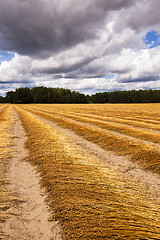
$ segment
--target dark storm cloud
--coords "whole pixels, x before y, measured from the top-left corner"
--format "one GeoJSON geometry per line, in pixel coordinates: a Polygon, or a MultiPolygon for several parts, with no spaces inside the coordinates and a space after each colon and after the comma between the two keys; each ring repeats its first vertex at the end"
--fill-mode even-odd
{"type": "Polygon", "coordinates": [[[1,61],[0,66],[0,92],[5,92],[1,89],[13,89],[24,86],[52,86],[69,88],[91,92],[104,89],[112,90],[144,87],[157,88],[160,86],[160,73],[159,64],[160,60],[159,47],[151,49],[147,49],[143,40],[147,33],[153,31],[159,34],[160,28],[160,0],[34,0],[0,0],[0,57],[1,61]],[[6,51],[15,53],[12,60],[6,58],[6,51]]]}
{"type": "Polygon", "coordinates": [[[112,70],[114,69],[111,70],[112,74],[121,74],[119,75],[124,74],[125,74],[129,72],[131,69],[132,68],[126,67],[126,69],[117,69],[119,68],[112,70]]]}
{"type": "Polygon", "coordinates": [[[158,0],[137,0],[136,2],[135,0],[135,5],[129,9],[126,9],[120,13],[119,20],[115,25],[115,31],[120,31],[124,28],[128,27],[131,28],[137,32],[139,32],[145,27],[151,28],[151,30],[153,30],[152,27],[155,26],[155,27],[159,25],[160,19],[159,8],[160,10],[160,1],[158,0]]]}
{"type": "Polygon", "coordinates": [[[92,61],[91,63],[90,61],[91,65],[89,64],[81,66],[81,68],[78,68],[74,71],[70,72],[66,72],[65,77],[66,78],[77,79],[81,79],[98,78],[102,78],[106,76],[105,72],[107,71],[103,68],[105,67],[99,66],[92,66],[92,61]]]}
{"type": "Polygon", "coordinates": [[[104,78],[104,74],[102,75],[96,74],[98,75],[92,74],[88,75],[82,74],[76,75],[78,74],[66,74],[64,78],[71,79],[92,79],[96,78],[96,79],[100,78],[104,78]]]}
{"type": "Polygon", "coordinates": [[[127,79],[124,79],[119,82],[123,83],[130,83],[143,82],[156,81],[160,80],[160,77],[158,76],[140,76],[142,77],[135,78],[131,78],[131,77],[127,79]]]}
{"type": "Polygon", "coordinates": [[[113,11],[128,7],[134,3],[134,0],[111,0],[79,0],[75,1],[71,0],[35,0],[37,1],[29,0],[6,0],[0,2],[0,49],[6,51],[12,51],[27,55],[47,55],[52,51],[60,51],[73,46],[79,43],[84,42],[89,39],[97,38],[97,31],[103,27],[104,21],[109,11],[113,11]]]}
{"type": "Polygon", "coordinates": [[[34,74],[38,73],[43,74],[57,74],[61,73],[60,74],[72,72],[83,67],[84,65],[88,65],[94,58],[87,58],[85,59],[84,59],[76,63],[74,63],[70,65],[67,64],[67,63],[63,65],[60,65],[59,67],[55,67],[41,68],[35,69],[31,72],[34,74]]]}
{"type": "Polygon", "coordinates": [[[21,83],[28,84],[29,83],[33,83],[33,81],[29,80],[19,79],[21,80],[15,80],[5,81],[1,81],[0,79],[0,85],[8,84],[12,84],[19,83],[17,84],[21,83]]]}

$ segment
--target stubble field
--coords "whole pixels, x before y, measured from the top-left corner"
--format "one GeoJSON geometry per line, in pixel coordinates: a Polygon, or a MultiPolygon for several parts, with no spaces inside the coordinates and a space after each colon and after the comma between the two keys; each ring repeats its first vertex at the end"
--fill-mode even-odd
{"type": "MultiPolygon", "coordinates": [[[[29,153],[25,160],[36,166],[41,178],[41,185],[46,189],[47,195],[46,200],[49,205],[51,214],[50,221],[57,220],[62,230],[62,239],[159,239],[160,231],[160,160],[160,104],[120,104],[66,105],[33,104],[35,105],[14,105],[13,108],[17,113],[21,121],[27,136],[26,147],[29,151],[29,153]]],[[[0,115],[11,113],[7,125],[11,124],[12,106],[9,105],[0,111],[0,115]]]]}

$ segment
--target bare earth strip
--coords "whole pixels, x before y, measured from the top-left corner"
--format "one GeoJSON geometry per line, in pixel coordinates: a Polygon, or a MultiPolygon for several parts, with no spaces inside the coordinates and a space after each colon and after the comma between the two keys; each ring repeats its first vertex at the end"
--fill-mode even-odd
{"type": "Polygon", "coordinates": [[[36,169],[27,162],[22,160],[27,156],[28,153],[24,146],[26,139],[25,134],[19,119],[18,120],[17,114],[13,111],[15,121],[14,122],[13,133],[14,137],[13,141],[13,152],[17,153],[11,161],[8,177],[10,182],[10,187],[12,192],[18,200],[16,206],[12,207],[11,212],[13,213],[12,217],[7,220],[4,227],[5,232],[10,236],[10,239],[22,240],[37,239],[42,239],[46,240],[51,239],[57,240],[61,239],[60,232],[60,228],[57,222],[48,222],[50,215],[47,206],[45,202],[45,194],[44,190],[41,190],[39,182],[41,181],[36,171],[36,169]]]}

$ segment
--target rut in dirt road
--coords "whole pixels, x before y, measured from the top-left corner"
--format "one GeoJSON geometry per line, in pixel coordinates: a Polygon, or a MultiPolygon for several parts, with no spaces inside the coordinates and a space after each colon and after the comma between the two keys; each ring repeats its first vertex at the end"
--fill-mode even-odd
{"type": "Polygon", "coordinates": [[[12,212],[12,216],[6,222],[4,226],[4,230],[9,239],[24,240],[32,239],[36,240],[41,239],[47,240],[52,239],[59,240],[61,239],[60,232],[60,228],[56,221],[49,222],[50,214],[47,206],[45,202],[45,192],[41,189],[40,184],[40,178],[36,171],[36,169],[27,162],[22,160],[28,155],[27,149],[25,149],[25,145],[26,137],[23,128],[19,119],[15,111],[11,107],[10,111],[12,111],[14,117],[13,136],[13,152],[15,152],[15,157],[11,160],[8,174],[8,178],[10,183],[10,190],[18,201],[13,208],[9,210],[12,212]]]}

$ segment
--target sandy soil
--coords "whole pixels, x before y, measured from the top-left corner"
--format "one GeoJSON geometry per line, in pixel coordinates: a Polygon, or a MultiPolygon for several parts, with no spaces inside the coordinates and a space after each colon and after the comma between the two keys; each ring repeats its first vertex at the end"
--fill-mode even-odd
{"type": "MultiPolygon", "coordinates": [[[[109,164],[111,166],[115,168],[115,170],[121,173],[130,180],[136,185],[137,185],[145,191],[148,198],[153,198],[157,203],[157,200],[160,204],[160,177],[158,174],[154,174],[148,171],[144,171],[136,164],[131,162],[128,157],[124,156],[117,156],[114,152],[108,151],[106,151],[95,144],[90,142],[79,136],[74,133],[73,131],[59,127],[57,124],[49,120],[43,118],[35,114],[38,117],[42,119],[49,124],[53,125],[52,126],[68,136],[67,138],[74,144],[75,144],[89,153],[97,157],[102,165],[104,167],[109,164]]],[[[139,140],[139,143],[142,143],[148,145],[153,145],[151,146],[155,145],[149,142],[139,140]]],[[[116,133],[117,136],[123,134],[120,134],[116,133]]],[[[138,140],[134,138],[132,138],[136,141],[138,140]]],[[[91,126],[93,126],[89,124],[85,124],[91,126]]],[[[100,129],[99,127],[96,128],[100,129]]],[[[108,132],[110,131],[105,130],[108,132]]],[[[124,134],[123,137],[125,136],[124,134]]]]}
{"type": "Polygon", "coordinates": [[[35,168],[28,163],[22,160],[27,156],[28,153],[24,146],[26,139],[25,133],[16,113],[12,109],[14,116],[15,122],[14,120],[13,133],[14,136],[13,141],[13,152],[15,152],[15,155],[10,164],[10,168],[8,172],[8,176],[10,183],[10,189],[17,200],[15,206],[13,206],[11,210],[12,214],[12,218],[8,219],[4,226],[4,230],[6,234],[10,236],[10,239],[23,240],[28,240],[32,239],[37,240],[42,239],[47,240],[51,239],[58,240],[62,239],[60,233],[60,228],[57,222],[48,222],[50,215],[45,200],[45,191],[40,188],[40,178],[37,173],[35,168]]]}

